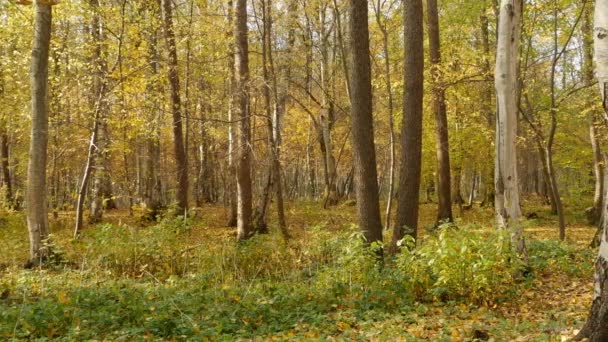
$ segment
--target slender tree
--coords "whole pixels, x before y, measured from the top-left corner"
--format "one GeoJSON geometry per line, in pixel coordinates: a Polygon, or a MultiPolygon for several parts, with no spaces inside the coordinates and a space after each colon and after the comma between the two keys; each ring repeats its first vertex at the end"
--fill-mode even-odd
{"type": "Polygon", "coordinates": [[[392,241],[392,248],[395,252],[398,243],[406,234],[417,237],[421,167],[422,137],[423,87],[424,58],[423,37],[423,9],[422,0],[413,0],[404,2],[404,49],[405,53],[404,72],[404,92],[403,115],[401,132],[400,173],[398,193],[398,207],[395,219],[392,241]]]}
{"type": "Polygon", "coordinates": [[[384,69],[386,80],[387,98],[389,133],[390,164],[389,167],[389,185],[387,195],[387,203],[385,213],[385,229],[388,230],[391,225],[391,216],[393,204],[395,170],[395,154],[396,156],[395,140],[394,121],[393,117],[394,107],[393,92],[391,78],[391,69],[390,56],[388,42],[389,35],[386,23],[382,18],[383,17],[382,10],[383,1],[377,0],[374,7],[376,16],[376,22],[382,34],[382,46],[384,57],[384,69]]]}
{"type": "MultiPolygon", "coordinates": [[[[228,178],[228,193],[229,209],[227,226],[232,227],[237,227],[237,200],[236,177],[236,166],[234,160],[235,149],[234,144],[235,136],[234,138],[235,123],[233,123],[235,107],[235,88],[236,84],[235,71],[235,53],[234,30],[229,30],[230,38],[227,43],[228,45],[228,65],[229,75],[228,94],[229,98],[228,111],[228,167],[230,176],[228,178]]],[[[233,18],[233,0],[228,0],[227,24],[231,29],[234,25],[233,18]]]]}
{"type": "Polygon", "coordinates": [[[27,221],[30,244],[30,253],[28,266],[36,266],[46,261],[52,254],[47,242],[49,236],[48,225],[46,188],[47,147],[48,141],[48,101],[47,97],[48,75],[48,64],[52,25],[52,5],[47,1],[36,1],[34,5],[35,13],[34,38],[31,60],[32,112],[31,133],[27,177],[27,189],[26,193],[27,209],[27,221]]]}
{"type": "Polygon", "coordinates": [[[235,105],[236,116],[239,121],[237,133],[237,158],[236,165],[237,187],[237,240],[243,240],[247,239],[251,236],[252,224],[252,191],[251,168],[251,119],[249,113],[249,72],[248,39],[247,14],[247,0],[235,0],[234,15],[235,23],[234,28],[235,50],[235,105]]]}
{"type": "MultiPolygon", "coordinates": [[[[593,155],[593,168],[595,183],[593,204],[589,211],[590,223],[599,224],[602,208],[604,188],[604,171],[601,147],[598,134],[599,114],[594,110],[591,109],[587,116],[589,128],[589,136],[592,147],[593,155]]],[[[593,6],[586,6],[582,24],[583,44],[584,59],[583,72],[584,81],[586,86],[590,86],[594,83],[593,60],[593,6]]],[[[593,107],[593,103],[589,103],[587,107],[593,107]]]]}
{"type": "MultiPolygon", "coordinates": [[[[437,224],[453,221],[452,208],[450,162],[447,114],[445,96],[445,89],[441,77],[440,65],[441,63],[441,52],[439,22],[437,0],[427,0],[427,22],[429,42],[429,50],[431,66],[433,102],[433,109],[435,117],[436,148],[437,160],[437,177],[438,209],[437,224]]],[[[454,180],[460,183],[460,178],[454,180]]]]}
{"type": "Polygon", "coordinates": [[[172,117],[175,159],[176,165],[176,178],[177,184],[176,195],[176,203],[180,214],[184,214],[188,207],[188,185],[187,158],[184,146],[182,115],[182,108],[180,92],[180,84],[178,68],[178,61],[177,50],[173,25],[172,4],[172,0],[162,0],[164,25],[164,30],[168,51],[168,75],[171,91],[172,117]]]}

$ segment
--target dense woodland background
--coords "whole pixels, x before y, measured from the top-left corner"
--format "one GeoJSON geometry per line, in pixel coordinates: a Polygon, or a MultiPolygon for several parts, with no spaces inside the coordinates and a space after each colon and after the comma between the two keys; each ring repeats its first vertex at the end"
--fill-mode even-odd
{"type": "Polygon", "coordinates": [[[237,0],[127,0],[0,1],[0,246],[5,252],[0,258],[0,336],[7,338],[210,339],[260,338],[307,339],[332,336],[346,339],[533,340],[576,336],[601,340],[606,319],[597,309],[606,305],[606,260],[601,253],[595,266],[599,290],[592,298],[593,248],[606,241],[604,168],[605,114],[602,98],[602,55],[594,57],[603,38],[601,15],[608,7],[604,0],[477,1],[237,0]],[[514,139],[511,160],[496,157],[502,143],[500,108],[507,108],[514,139]],[[514,187],[502,182],[502,164],[516,172],[514,187]],[[509,35],[511,59],[500,49],[500,32],[509,35]],[[512,91],[500,92],[503,78],[512,91]],[[593,302],[589,323],[581,331],[593,302]]]}

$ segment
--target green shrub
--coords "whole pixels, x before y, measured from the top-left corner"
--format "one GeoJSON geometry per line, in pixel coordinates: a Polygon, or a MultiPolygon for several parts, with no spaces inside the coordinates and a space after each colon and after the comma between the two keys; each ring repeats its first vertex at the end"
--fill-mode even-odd
{"type": "Polygon", "coordinates": [[[416,249],[411,249],[412,241],[407,239],[403,243],[409,247],[404,247],[397,260],[398,267],[407,277],[408,286],[411,292],[417,299],[426,301],[439,300],[446,301],[453,300],[478,303],[489,303],[502,300],[514,292],[514,285],[512,277],[517,266],[513,261],[517,259],[512,253],[504,248],[504,236],[499,233],[482,233],[470,231],[463,229],[442,229],[437,235],[426,239],[424,243],[416,249]]]}

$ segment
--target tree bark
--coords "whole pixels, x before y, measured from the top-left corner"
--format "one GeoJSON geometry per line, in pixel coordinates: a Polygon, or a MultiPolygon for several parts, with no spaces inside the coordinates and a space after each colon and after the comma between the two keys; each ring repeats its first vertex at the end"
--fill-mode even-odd
{"type": "Polygon", "coordinates": [[[48,242],[49,235],[47,210],[46,185],[47,150],[48,138],[48,63],[52,24],[52,6],[36,1],[34,5],[35,13],[34,39],[31,60],[32,112],[32,117],[26,192],[27,208],[26,213],[30,244],[30,252],[28,266],[35,266],[45,262],[51,254],[48,242]]]}
{"type": "Polygon", "coordinates": [[[521,217],[518,186],[516,141],[517,135],[517,89],[518,85],[517,66],[520,32],[520,25],[522,6],[522,0],[501,0],[495,75],[495,84],[497,93],[498,111],[496,133],[496,153],[495,182],[496,196],[495,203],[497,224],[499,228],[509,230],[511,237],[511,246],[527,264],[527,251],[520,218],[521,217]]]}
{"type": "MultiPolygon", "coordinates": [[[[228,39],[228,52],[229,88],[228,93],[229,98],[228,111],[228,167],[229,171],[228,184],[228,194],[229,206],[227,227],[237,227],[237,202],[236,179],[236,167],[234,161],[234,156],[235,152],[234,145],[234,131],[235,123],[233,122],[234,118],[235,98],[235,88],[236,84],[235,73],[235,59],[234,34],[233,30],[230,30],[230,39],[228,39]]],[[[233,9],[233,1],[231,0],[228,3],[228,9],[227,22],[229,28],[234,26],[232,13],[233,9]]]]}
{"type": "MultiPolygon", "coordinates": [[[[108,137],[107,126],[105,122],[106,106],[105,102],[107,65],[103,55],[103,31],[100,13],[99,14],[100,7],[99,0],[90,0],[89,3],[92,12],[91,35],[92,53],[91,60],[93,80],[92,83],[92,89],[91,108],[94,113],[93,117],[95,121],[90,144],[85,173],[79,194],[86,194],[86,189],[88,185],[89,176],[92,172],[94,178],[93,183],[90,209],[89,222],[94,224],[101,222],[103,214],[104,204],[104,194],[105,180],[108,176],[106,167],[107,161],[107,146],[108,137]]],[[[75,238],[81,227],[82,212],[77,215],[77,226],[75,230],[75,238]]],[[[82,206],[79,199],[79,204],[82,206]]]]}
{"type": "Polygon", "coordinates": [[[447,222],[453,222],[451,190],[450,160],[449,149],[448,127],[444,85],[442,84],[440,67],[441,61],[440,33],[437,0],[427,0],[427,22],[429,42],[429,50],[431,66],[433,102],[433,109],[435,117],[436,148],[437,162],[437,176],[438,212],[436,225],[447,222]]]}
{"type": "Polygon", "coordinates": [[[401,156],[398,196],[398,207],[395,220],[391,247],[392,251],[396,251],[398,242],[407,234],[415,238],[417,237],[421,164],[423,93],[424,79],[423,12],[422,0],[412,0],[404,2],[404,49],[405,53],[404,70],[404,96],[403,115],[401,133],[401,156]]]}
{"type": "Polygon", "coordinates": [[[78,193],[76,209],[76,224],[74,230],[73,237],[76,239],[79,235],[83,225],[84,205],[90,176],[94,167],[98,136],[99,126],[99,122],[98,111],[94,115],[94,123],[89,144],[86,164],[78,193]]]}
{"type": "Polygon", "coordinates": [[[368,15],[367,0],[350,0],[350,18],[351,70],[351,87],[350,92],[352,108],[351,109],[351,117],[354,170],[359,228],[368,243],[382,241],[382,225],[380,216],[379,199],[373,126],[371,72],[369,42],[368,15]]]}
{"type": "Polygon", "coordinates": [[[164,29],[168,51],[168,77],[171,89],[172,119],[174,146],[176,169],[176,181],[177,185],[176,192],[176,202],[179,215],[185,214],[188,208],[188,186],[187,157],[184,145],[182,118],[182,109],[180,93],[180,84],[178,68],[178,60],[172,14],[172,4],[171,0],[162,0],[163,9],[164,29]]]}
{"type": "MultiPolygon", "coordinates": [[[[593,155],[593,168],[595,181],[594,194],[594,199],[590,214],[591,223],[598,225],[603,206],[604,180],[604,172],[601,148],[598,136],[598,130],[597,126],[599,122],[597,113],[593,110],[587,117],[589,128],[589,134],[593,155]]],[[[583,65],[584,81],[587,86],[591,86],[594,82],[593,65],[593,35],[592,6],[586,6],[582,24],[583,44],[583,52],[584,58],[583,65]]],[[[587,107],[592,107],[593,103],[589,103],[587,107]]]]}
{"type": "MultiPolygon", "coordinates": [[[[144,151],[145,151],[142,170],[143,177],[143,202],[146,211],[145,218],[152,221],[156,220],[160,212],[162,204],[160,169],[160,134],[161,106],[157,94],[160,90],[158,86],[159,74],[158,32],[158,28],[154,25],[151,25],[146,28],[149,32],[148,38],[149,44],[148,50],[149,78],[146,85],[146,98],[151,108],[148,120],[149,124],[144,141],[144,151]]],[[[156,11],[160,8],[155,8],[153,3],[149,3],[148,8],[150,21],[157,16],[156,11]]]]}
{"type": "Polygon", "coordinates": [[[251,168],[251,121],[249,113],[249,64],[248,47],[247,6],[247,0],[236,0],[234,10],[235,24],[234,28],[235,48],[235,91],[236,113],[239,121],[237,133],[238,137],[237,146],[237,160],[236,164],[237,186],[237,239],[241,241],[250,238],[252,231],[252,191],[251,168]]]}
{"type": "Polygon", "coordinates": [[[0,134],[0,166],[2,174],[2,185],[4,186],[5,196],[4,200],[9,208],[13,208],[14,206],[13,192],[12,187],[12,183],[10,175],[9,150],[9,137],[7,131],[3,130],[0,134]]]}
{"type": "MultiPolygon", "coordinates": [[[[491,67],[490,58],[489,20],[485,14],[486,10],[484,7],[480,20],[481,27],[483,60],[482,64],[483,68],[484,76],[489,82],[493,77],[493,73],[491,67]]],[[[492,87],[490,82],[482,86],[481,97],[481,101],[482,111],[486,118],[489,130],[495,135],[496,117],[492,104],[492,87]]],[[[493,181],[494,175],[494,163],[492,163],[489,168],[484,168],[483,178],[484,192],[484,196],[481,207],[489,204],[493,207],[495,194],[493,181]]]]}
{"type": "Polygon", "coordinates": [[[396,153],[395,144],[394,119],[393,117],[394,105],[391,77],[391,68],[388,41],[388,33],[386,23],[383,23],[382,16],[382,8],[381,1],[377,0],[375,10],[377,24],[382,34],[384,61],[384,69],[386,80],[388,114],[389,136],[389,182],[387,194],[387,203],[385,213],[385,220],[384,224],[385,230],[388,230],[391,225],[391,218],[393,203],[394,188],[395,168],[395,157],[396,153]]]}
{"type": "MultiPolygon", "coordinates": [[[[601,234],[599,251],[595,266],[595,274],[594,295],[588,319],[586,323],[574,340],[581,340],[587,337],[589,341],[596,342],[608,340],[608,220],[603,219],[603,230],[601,234]]],[[[606,91],[608,84],[608,34],[608,0],[596,0],[595,4],[594,27],[594,56],[596,68],[596,74],[601,94],[604,112],[604,116],[607,116],[608,103],[606,91]]],[[[603,214],[604,218],[608,216],[608,194],[604,194],[603,214]]],[[[605,153],[604,158],[608,157],[605,153]]]]}

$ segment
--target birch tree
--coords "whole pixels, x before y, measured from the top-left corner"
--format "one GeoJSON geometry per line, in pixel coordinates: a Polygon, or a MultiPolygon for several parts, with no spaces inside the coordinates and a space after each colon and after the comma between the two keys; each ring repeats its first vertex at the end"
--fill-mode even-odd
{"type": "MultiPolygon", "coordinates": [[[[602,223],[603,227],[600,239],[600,243],[599,252],[596,260],[594,282],[594,295],[588,319],[586,323],[574,340],[581,340],[586,338],[590,341],[604,341],[608,340],[608,233],[608,220],[604,219],[602,223]]],[[[608,104],[606,91],[608,88],[608,0],[596,0],[594,16],[594,57],[596,68],[596,77],[598,81],[604,112],[604,117],[608,119],[608,104]]],[[[603,210],[604,218],[608,212],[608,208],[606,199],[607,193],[604,193],[603,210]]],[[[604,153],[604,160],[608,155],[604,153]]]]}

